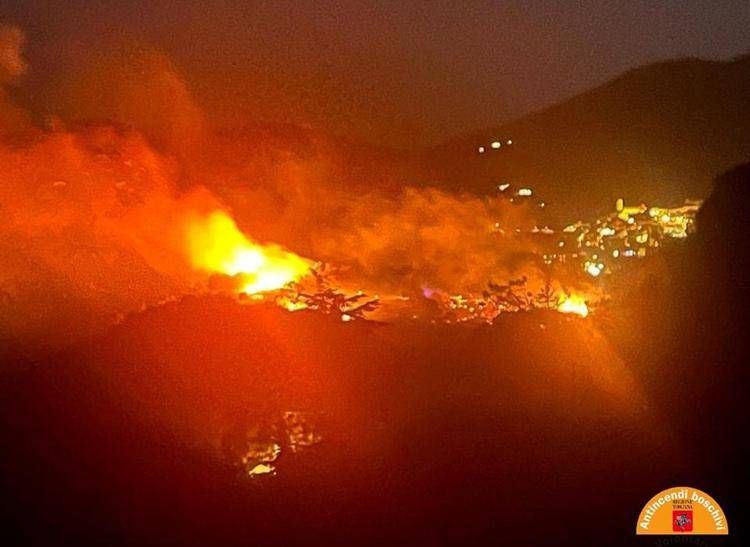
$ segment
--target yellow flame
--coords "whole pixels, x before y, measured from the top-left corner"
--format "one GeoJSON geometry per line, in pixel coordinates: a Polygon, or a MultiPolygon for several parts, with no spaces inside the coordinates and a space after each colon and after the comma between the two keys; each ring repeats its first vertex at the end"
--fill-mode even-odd
{"type": "Polygon", "coordinates": [[[567,295],[562,298],[558,306],[557,310],[562,313],[571,313],[576,314],[582,317],[586,317],[588,315],[589,311],[586,301],[582,296],[576,295],[567,295]]]}
{"type": "Polygon", "coordinates": [[[187,229],[187,244],[192,266],[198,270],[225,274],[231,276],[241,276],[242,282],[241,292],[252,294],[279,289],[301,278],[310,271],[309,261],[274,244],[262,245],[249,239],[240,231],[231,217],[222,211],[215,211],[206,217],[192,220],[187,229]]]}
{"type": "Polygon", "coordinates": [[[298,300],[295,300],[285,296],[280,297],[276,298],[275,303],[289,311],[297,311],[307,309],[309,306],[305,303],[298,300]]]}

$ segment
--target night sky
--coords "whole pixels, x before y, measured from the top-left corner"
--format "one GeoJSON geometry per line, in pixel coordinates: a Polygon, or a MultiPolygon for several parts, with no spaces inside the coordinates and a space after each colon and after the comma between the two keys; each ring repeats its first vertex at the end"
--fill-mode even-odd
{"type": "Polygon", "coordinates": [[[18,91],[35,109],[55,112],[61,101],[55,86],[110,49],[129,43],[145,44],[163,51],[181,72],[199,104],[219,123],[245,117],[279,122],[308,123],[352,137],[399,146],[423,146],[457,133],[497,124],[586,90],[632,67],[659,60],[691,56],[712,59],[728,59],[750,51],[750,2],[746,0],[633,0],[420,2],[414,1],[324,1],[171,0],[83,0],[16,2],[1,1],[0,20],[19,25],[27,34],[26,57],[31,67],[18,91]]]}

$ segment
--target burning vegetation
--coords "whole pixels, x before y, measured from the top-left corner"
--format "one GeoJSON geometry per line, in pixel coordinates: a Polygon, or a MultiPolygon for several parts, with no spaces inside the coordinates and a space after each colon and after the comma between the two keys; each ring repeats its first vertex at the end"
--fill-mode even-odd
{"type": "MultiPolygon", "coordinates": [[[[301,127],[219,126],[194,98],[189,85],[165,54],[143,46],[104,54],[91,66],[76,67],[60,85],[67,104],[50,109],[25,103],[13,87],[30,69],[23,56],[24,33],[16,27],[0,27],[0,354],[6,367],[1,427],[7,446],[8,521],[41,503],[25,533],[38,540],[37,530],[101,533],[108,526],[137,544],[146,544],[173,525],[180,544],[240,544],[251,538],[288,545],[286,532],[307,545],[310,530],[328,530],[340,542],[391,526],[395,543],[435,543],[435,522],[459,523],[454,540],[483,534],[501,518],[506,529],[530,530],[531,516],[558,530],[577,522],[575,499],[589,500],[603,489],[641,496],[631,484],[656,484],[668,476],[698,476],[683,442],[692,435],[706,451],[705,470],[715,471],[716,449],[738,461],[726,438],[741,438],[741,427],[704,442],[722,424],[705,408],[726,404],[724,416],[738,415],[746,359],[725,342],[743,338],[742,319],[750,308],[731,285],[747,271],[746,256],[735,252],[748,216],[727,214],[747,191],[748,165],[722,194],[678,204],[613,201],[612,211],[583,218],[555,218],[548,188],[486,170],[486,192],[469,193],[434,179],[417,154],[399,160],[301,127]],[[727,372],[707,363],[736,363],[727,372]]],[[[527,150],[524,137],[510,130],[469,145],[455,158],[496,161],[527,150]]],[[[608,510],[602,523],[619,532],[608,510]]]]}
{"type": "MultiPolygon", "coordinates": [[[[246,302],[273,301],[290,311],[307,310],[338,314],[343,321],[362,319],[493,323],[501,314],[549,309],[586,317],[594,306],[607,298],[606,278],[631,256],[640,257],[690,233],[697,203],[679,209],[618,206],[612,216],[553,229],[544,222],[545,203],[533,188],[506,182],[497,186],[497,193],[480,196],[406,185],[396,177],[374,189],[361,184],[352,192],[351,173],[339,167],[350,160],[311,139],[303,143],[315,152],[294,153],[288,149],[267,147],[265,134],[236,132],[228,134],[211,127],[170,61],[153,50],[138,51],[118,58],[115,70],[107,63],[92,68],[71,91],[83,121],[52,116],[44,127],[29,122],[34,116],[2,94],[3,121],[1,207],[0,317],[5,338],[18,341],[44,339],[52,346],[72,337],[85,336],[117,322],[128,314],[187,294],[222,293],[241,295],[246,302]],[[87,109],[91,86],[103,71],[113,75],[106,99],[87,109]],[[160,111],[158,105],[174,95],[179,98],[160,111]]],[[[22,55],[23,32],[9,27],[3,30],[2,86],[10,86],[28,69],[22,55]]],[[[520,146],[507,137],[487,150],[520,146]]]]}
{"type": "Polygon", "coordinates": [[[216,211],[203,218],[192,219],[188,222],[186,238],[191,264],[195,269],[212,273],[219,273],[240,279],[239,292],[246,294],[253,294],[281,289],[305,276],[310,270],[310,262],[276,245],[262,245],[248,239],[237,227],[233,219],[224,212],[216,211]]]}

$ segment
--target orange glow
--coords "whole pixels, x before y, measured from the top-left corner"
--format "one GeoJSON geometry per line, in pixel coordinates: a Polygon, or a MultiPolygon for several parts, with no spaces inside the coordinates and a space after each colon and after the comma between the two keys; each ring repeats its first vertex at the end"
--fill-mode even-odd
{"type": "Polygon", "coordinates": [[[576,314],[582,317],[587,317],[589,310],[585,300],[582,296],[576,295],[567,295],[569,296],[564,296],[558,306],[557,310],[562,313],[571,313],[576,314]]]}
{"type": "Polygon", "coordinates": [[[298,300],[295,300],[285,296],[281,296],[276,299],[275,303],[289,311],[296,311],[303,310],[308,308],[307,304],[298,300]]]}
{"type": "Polygon", "coordinates": [[[274,244],[262,245],[249,239],[240,231],[231,217],[223,211],[216,211],[205,217],[193,219],[188,226],[186,236],[188,250],[191,263],[196,270],[225,274],[231,276],[240,276],[242,281],[241,292],[251,294],[279,289],[303,277],[310,271],[311,262],[274,244]]]}

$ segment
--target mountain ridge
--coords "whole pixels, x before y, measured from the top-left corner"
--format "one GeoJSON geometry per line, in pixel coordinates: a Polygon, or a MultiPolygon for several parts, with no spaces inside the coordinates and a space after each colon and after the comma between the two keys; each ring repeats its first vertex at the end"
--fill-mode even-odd
{"type": "Polygon", "coordinates": [[[704,198],[710,189],[712,177],[750,158],[750,118],[746,114],[750,101],[750,54],[726,62],[685,59],[661,62],[632,69],[602,85],[546,108],[497,127],[480,130],[450,139],[443,144],[425,151],[422,156],[430,178],[446,188],[486,193],[501,181],[535,188],[551,204],[555,216],[577,215],[606,210],[618,196],[630,201],[660,202],[666,205],[677,204],[687,198],[704,198]],[[504,144],[496,151],[489,146],[493,140],[501,140],[504,144]],[[485,146],[485,153],[479,154],[479,146],[485,146]],[[512,146],[505,145],[506,139],[513,140],[512,146]]]}

